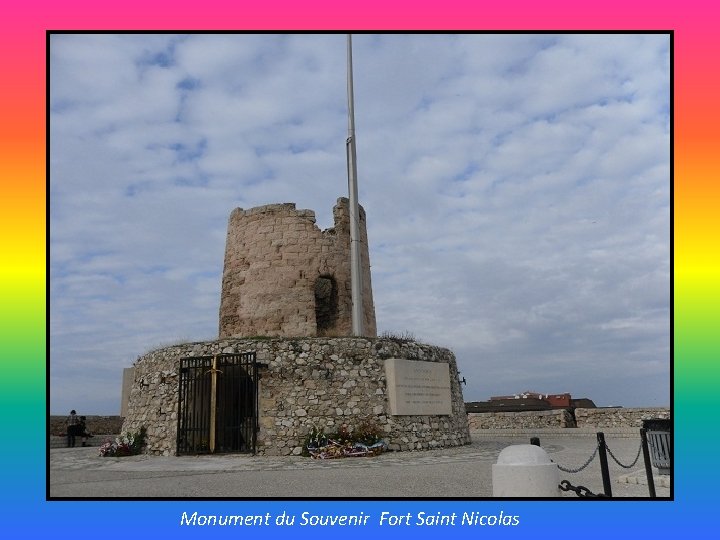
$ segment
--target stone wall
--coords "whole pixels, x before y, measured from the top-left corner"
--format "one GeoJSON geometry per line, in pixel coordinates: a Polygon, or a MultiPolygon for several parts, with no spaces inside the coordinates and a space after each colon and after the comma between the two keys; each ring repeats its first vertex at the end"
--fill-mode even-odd
{"type": "Polygon", "coordinates": [[[642,421],[648,419],[657,418],[670,419],[670,412],[668,408],[579,408],[575,410],[575,416],[578,427],[596,427],[600,428],[623,427],[642,427],[642,421]]]}
{"type": "Polygon", "coordinates": [[[562,409],[539,411],[505,412],[468,413],[468,423],[471,430],[498,429],[553,428],[641,428],[643,420],[653,418],[670,418],[670,411],[666,408],[576,408],[573,416],[568,410],[562,409]]]}
{"type": "MultiPolygon", "coordinates": [[[[121,429],[123,422],[123,417],[119,416],[108,416],[86,415],[86,423],[88,431],[93,434],[117,434],[121,433],[121,429]]],[[[49,421],[50,425],[49,430],[51,435],[62,435],[66,433],[66,423],[67,416],[61,416],[50,416],[49,421]]]]}
{"type": "Polygon", "coordinates": [[[267,365],[260,370],[259,393],[259,425],[257,453],[263,455],[299,455],[306,435],[314,425],[330,433],[345,424],[352,428],[367,417],[375,421],[383,432],[392,450],[409,450],[468,444],[470,439],[462,392],[458,382],[456,361],[452,351],[427,345],[380,338],[313,338],[275,339],[222,339],[217,341],[185,344],[154,350],[135,361],[135,378],[131,390],[124,430],[138,431],[141,426],[147,427],[149,453],[167,455],[175,454],[178,413],[179,360],[184,357],[256,351],[258,362],[267,365]],[[450,375],[452,414],[427,416],[389,416],[384,361],[390,358],[448,363],[450,375]]]}
{"type": "Polygon", "coordinates": [[[535,411],[507,412],[468,413],[468,422],[470,430],[497,429],[551,428],[558,428],[575,427],[575,422],[571,414],[562,408],[557,410],[535,411]]]}
{"type": "Polygon", "coordinates": [[[120,416],[125,417],[127,414],[127,404],[129,400],[129,395],[133,380],[134,380],[134,370],[131,366],[130,368],[124,368],[122,375],[121,403],[120,412],[120,416]]]}
{"type": "MultiPolygon", "coordinates": [[[[275,204],[244,210],[237,207],[230,215],[227,235],[219,319],[219,338],[269,336],[288,337],[343,336],[352,335],[351,310],[349,201],[341,197],[334,208],[334,227],[322,232],[315,224],[315,213],[310,210],[296,210],[294,203],[275,204]]],[[[377,334],[371,282],[365,212],[360,208],[359,224],[364,313],[364,335],[372,337],[377,334]]]]}

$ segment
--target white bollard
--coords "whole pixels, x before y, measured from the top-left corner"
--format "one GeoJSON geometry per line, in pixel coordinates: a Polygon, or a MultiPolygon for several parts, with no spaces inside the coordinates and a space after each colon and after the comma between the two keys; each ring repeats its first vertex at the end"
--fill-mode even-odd
{"type": "Polygon", "coordinates": [[[502,450],[498,456],[497,463],[492,465],[493,497],[561,497],[559,486],[559,470],[556,464],[552,463],[545,450],[538,446],[526,444],[509,446],[502,450]]]}

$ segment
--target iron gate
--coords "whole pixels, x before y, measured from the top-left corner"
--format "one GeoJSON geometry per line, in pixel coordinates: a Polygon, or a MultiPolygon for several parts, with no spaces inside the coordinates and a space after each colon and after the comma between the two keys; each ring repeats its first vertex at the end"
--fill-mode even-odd
{"type": "Polygon", "coordinates": [[[258,377],[255,351],[238,354],[222,354],[211,356],[184,358],[180,360],[180,374],[178,408],[177,454],[232,453],[255,453],[257,428],[257,412],[258,408],[257,385],[258,377]]]}

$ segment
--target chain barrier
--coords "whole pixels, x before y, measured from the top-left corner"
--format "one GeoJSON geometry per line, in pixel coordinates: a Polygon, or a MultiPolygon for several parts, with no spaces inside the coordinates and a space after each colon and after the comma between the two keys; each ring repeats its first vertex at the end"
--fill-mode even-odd
{"type": "Polygon", "coordinates": [[[560,465],[556,463],[558,469],[566,473],[577,473],[585,469],[593,460],[596,456],[598,451],[599,445],[596,445],[593,453],[590,457],[584,464],[579,467],[575,469],[564,468],[560,465]]]}
{"type": "Polygon", "coordinates": [[[587,498],[603,498],[608,497],[604,494],[596,494],[591,491],[587,488],[581,485],[573,486],[568,480],[562,480],[559,485],[559,489],[566,492],[573,491],[578,497],[587,498]]]}
{"type": "Polygon", "coordinates": [[[637,454],[633,462],[629,465],[625,465],[618,460],[606,443],[605,446],[609,454],[616,463],[621,467],[627,469],[632,468],[637,462],[639,458],[642,448],[642,441],[639,446],[637,454]]]}
{"type": "MultiPolygon", "coordinates": [[[[568,473],[577,473],[587,468],[600,451],[600,465],[605,493],[597,494],[594,493],[584,486],[573,486],[568,480],[564,480],[558,485],[559,489],[566,492],[572,491],[579,497],[612,497],[612,491],[607,456],[608,453],[616,464],[625,469],[630,469],[636,465],[643,450],[643,441],[641,440],[637,453],[632,463],[628,465],[623,464],[613,453],[607,444],[603,432],[597,432],[598,441],[591,456],[580,467],[574,468],[565,468],[560,465],[555,463],[559,470],[568,473]]],[[[651,496],[653,496],[651,489],[651,496]]]]}

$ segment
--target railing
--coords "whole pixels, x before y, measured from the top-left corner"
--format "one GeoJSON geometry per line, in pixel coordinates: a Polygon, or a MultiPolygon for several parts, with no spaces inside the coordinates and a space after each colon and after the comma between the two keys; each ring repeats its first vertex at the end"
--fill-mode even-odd
{"type": "MultiPolygon", "coordinates": [[[[638,462],[640,454],[643,454],[650,498],[656,498],[656,493],[648,444],[647,430],[643,427],[640,431],[641,441],[637,453],[632,463],[626,465],[615,456],[608,445],[602,432],[597,433],[597,444],[589,458],[581,466],[574,468],[566,468],[557,463],[558,470],[571,474],[577,473],[587,468],[597,455],[599,457],[604,493],[595,494],[584,486],[575,486],[567,480],[560,481],[559,489],[566,492],[573,491],[580,497],[612,497],[612,487],[608,463],[608,455],[620,467],[627,469],[634,467],[638,462]]],[[[539,439],[533,438],[530,442],[539,446],[539,439]]],[[[661,451],[651,445],[655,453],[661,451]]],[[[669,467],[670,454],[668,452],[667,457],[669,467]]],[[[670,443],[665,443],[668,448],[670,443]]]]}

